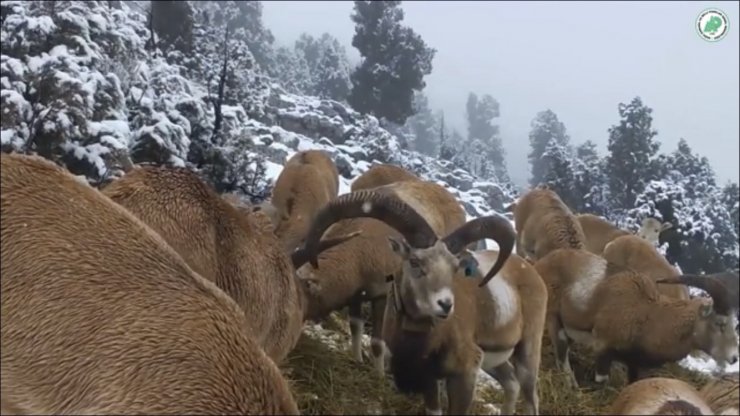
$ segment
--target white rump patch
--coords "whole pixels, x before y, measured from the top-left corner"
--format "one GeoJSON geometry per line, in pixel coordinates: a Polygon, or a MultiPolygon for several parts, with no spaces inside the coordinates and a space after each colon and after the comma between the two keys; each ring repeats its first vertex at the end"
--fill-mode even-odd
{"type": "MultiPolygon", "coordinates": [[[[495,321],[495,327],[500,327],[512,321],[518,315],[518,309],[517,294],[510,284],[504,278],[504,268],[498,274],[485,285],[490,293],[493,301],[496,312],[495,321]]],[[[490,270],[497,259],[498,255],[489,251],[487,252],[472,252],[473,257],[478,261],[481,272],[490,270]]]]}
{"type": "Polygon", "coordinates": [[[589,304],[596,287],[603,279],[605,275],[607,265],[607,261],[603,258],[593,254],[589,259],[587,264],[581,267],[577,271],[578,275],[577,279],[570,288],[569,293],[571,299],[576,307],[585,311],[589,304]]]}
{"type": "Polygon", "coordinates": [[[485,371],[490,371],[504,363],[512,356],[514,350],[513,348],[508,350],[497,352],[484,352],[481,367],[485,371]]]}
{"type": "Polygon", "coordinates": [[[368,214],[372,209],[372,203],[368,201],[367,201],[362,204],[361,208],[363,212],[363,213],[368,214]]]}

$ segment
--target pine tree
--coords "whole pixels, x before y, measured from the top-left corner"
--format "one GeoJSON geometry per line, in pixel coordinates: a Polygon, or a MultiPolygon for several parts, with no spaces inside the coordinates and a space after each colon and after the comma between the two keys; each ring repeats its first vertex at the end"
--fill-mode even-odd
{"type": "Polygon", "coordinates": [[[362,62],[351,75],[352,87],[348,101],[355,110],[364,114],[369,113],[379,118],[384,118],[402,125],[413,113],[413,92],[422,90],[425,86],[424,77],[432,72],[432,61],[436,51],[426,45],[422,38],[410,28],[402,25],[404,14],[400,7],[401,1],[359,1],[354,1],[354,12],[351,17],[356,25],[352,45],[357,48],[363,58],[362,62]]]}
{"type": "Polygon", "coordinates": [[[573,160],[573,192],[575,199],[575,210],[578,212],[585,212],[603,216],[607,216],[608,198],[607,180],[604,174],[604,160],[600,158],[596,149],[596,144],[589,140],[576,147],[575,152],[576,156],[573,160]]]}
{"type": "Polygon", "coordinates": [[[150,14],[151,26],[156,32],[159,38],[157,46],[165,51],[175,49],[187,54],[191,53],[193,48],[193,39],[194,13],[189,2],[185,1],[162,0],[151,2],[151,9],[150,14]]]}
{"type": "Polygon", "coordinates": [[[544,182],[551,189],[557,193],[560,197],[572,210],[576,210],[578,200],[574,192],[574,180],[573,167],[571,163],[571,155],[567,148],[560,143],[556,137],[552,137],[546,147],[541,159],[545,167],[544,182]]]}
{"type": "Polygon", "coordinates": [[[313,76],[314,83],[313,90],[313,94],[323,98],[329,98],[338,101],[344,101],[348,95],[351,87],[349,64],[344,47],[340,44],[338,40],[325,33],[320,40],[319,44],[320,50],[320,57],[317,65],[314,69],[313,76]]]}
{"type": "Polygon", "coordinates": [[[722,191],[722,201],[729,214],[732,226],[737,236],[740,236],[740,190],[737,183],[732,182],[726,184],[722,191]]]}
{"type": "Polygon", "coordinates": [[[660,144],[654,138],[658,132],[652,129],[652,109],[644,105],[640,97],[636,97],[628,104],[620,103],[618,108],[621,119],[619,125],[612,126],[609,130],[610,137],[608,142],[607,171],[611,195],[617,208],[631,208],[634,204],[635,198],[644,188],[647,182],[652,179],[651,174],[651,161],[658,151],[660,144]]]}
{"type": "Polygon", "coordinates": [[[415,150],[428,155],[436,155],[439,151],[439,138],[438,123],[429,106],[427,97],[421,92],[416,92],[414,101],[415,114],[408,119],[406,124],[413,137],[413,145],[415,150]]]}
{"type": "Polygon", "coordinates": [[[290,48],[284,47],[280,47],[275,50],[275,66],[277,74],[277,78],[281,86],[290,92],[300,94],[311,94],[315,84],[309,67],[303,55],[298,53],[290,48]]]}
{"type": "Polygon", "coordinates": [[[489,165],[482,168],[480,173],[485,177],[495,176],[499,181],[508,182],[509,178],[505,160],[506,154],[499,136],[499,126],[492,123],[500,115],[499,104],[492,96],[485,94],[479,99],[474,93],[470,93],[468,99],[466,106],[466,112],[468,124],[468,141],[471,143],[476,140],[480,142],[484,147],[483,151],[484,165],[489,165]]]}
{"type": "Polygon", "coordinates": [[[545,176],[547,171],[547,167],[541,156],[545,153],[548,145],[552,139],[561,146],[568,148],[570,137],[566,134],[566,129],[563,123],[559,121],[557,115],[552,111],[548,109],[547,110],[539,112],[531,123],[531,130],[529,137],[531,150],[528,155],[528,159],[531,166],[531,172],[530,185],[534,187],[545,181],[545,176]]]}

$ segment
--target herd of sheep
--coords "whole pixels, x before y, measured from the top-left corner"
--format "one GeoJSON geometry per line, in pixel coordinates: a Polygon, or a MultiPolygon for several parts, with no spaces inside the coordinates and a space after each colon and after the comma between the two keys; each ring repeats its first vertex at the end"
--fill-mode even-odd
{"type": "Polygon", "coordinates": [[[37,156],[1,154],[1,198],[2,366],[0,376],[0,412],[9,414],[301,414],[280,365],[296,344],[306,321],[320,321],[334,311],[348,307],[353,357],[362,361],[363,303],[371,303],[371,353],[379,376],[389,370],[399,392],[422,395],[427,414],[441,414],[440,380],[446,388],[448,414],[469,414],[479,368],[492,375],[503,388],[502,414],[514,414],[521,392],[524,414],[539,414],[538,381],[544,334],[549,336],[559,367],[577,388],[579,384],[569,364],[570,343],[584,344],[594,352],[595,382],[606,381],[613,361],[627,366],[629,381],[612,405],[609,414],[737,414],[737,379],[713,381],[701,391],[681,380],[647,376],[647,370],[682,359],[698,349],[722,365],[738,361],[738,338],[734,322],[738,304],[738,276],[736,271],[704,276],[680,275],[654,247],[660,233],[671,225],[647,218],[637,234],[626,232],[591,214],[575,215],[553,191],[541,186],[530,190],[509,207],[516,226],[499,214],[467,220],[462,206],[448,190],[394,165],[376,165],[353,181],[351,193],[340,195],[337,168],[325,153],[313,150],[295,153],[278,177],[270,202],[248,206],[232,195],[219,195],[190,169],[131,165],[124,176],[97,190],[62,168],[37,156]],[[474,250],[485,238],[496,241],[498,250],[474,250]],[[689,297],[687,286],[702,288],[710,297],[689,297]]]}

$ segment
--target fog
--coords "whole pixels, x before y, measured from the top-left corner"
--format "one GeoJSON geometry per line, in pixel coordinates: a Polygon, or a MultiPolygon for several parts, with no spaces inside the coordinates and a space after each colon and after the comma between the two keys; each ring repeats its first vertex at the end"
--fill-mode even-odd
{"type": "MultiPolygon", "coordinates": [[[[685,138],[692,148],[710,159],[721,184],[728,180],[738,181],[740,148],[739,17],[738,2],[434,2],[404,2],[405,22],[437,50],[425,91],[433,110],[443,109],[448,123],[465,133],[465,104],[468,93],[490,94],[499,101],[501,108],[500,126],[510,174],[516,183],[523,184],[529,176],[528,161],[530,123],[538,111],[550,108],[566,126],[572,142],[577,144],[589,139],[598,144],[603,155],[608,141],[608,128],[619,121],[617,106],[639,95],[651,108],[662,151],[672,151],[681,137],[685,138]],[[718,42],[711,43],[699,38],[694,21],[703,9],[718,6],[730,17],[729,35],[718,42]]],[[[350,45],[355,26],[350,18],[354,2],[282,1],[264,1],[264,23],[272,30],[278,44],[291,45],[303,31],[316,36],[326,31],[339,39],[347,48],[351,61],[359,61],[359,53],[350,45]]]]}

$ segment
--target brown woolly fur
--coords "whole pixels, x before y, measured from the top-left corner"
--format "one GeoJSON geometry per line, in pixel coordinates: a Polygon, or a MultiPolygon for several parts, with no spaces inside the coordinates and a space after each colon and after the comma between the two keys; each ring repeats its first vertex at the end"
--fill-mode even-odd
{"type": "MultiPolygon", "coordinates": [[[[645,275],[655,281],[680,275],[677,269],[671,265],[651,242],[632,234],[616,238],[605,246],[603,256],[606,260],[622,267],[630,268],[645,275]]],[[[689,299],[689,290],[685,285],[661,284],[656,287],[661,294],[677,299],[689,299]]]]}
{"type": "Polygon", "coordinates": [[[734,415],[739,415],[738,408],[740,405],[740,385],[737,373],[722,376],[720,379],[713,380],[707,384],[700,390],[700,394],[707,403],[717,414],[734,415]]]}
{"type": "Polygon", "coordinates": [[[0,410],[5,414],[299,414],[288,385],[273,362],[249,336],[247,318],[235,302],[212,283],[196,274],[165,241],[128,211],[52,163],[38,157],[2,154],[0,158],[1,201],[0,268],[2,319],[0,323],[1,342],[0,410]]]}
{"type": "Polygon", "coordinates": [[[413,180],[421,180],[416,175],[398,166],[390,164],[378,164],[373,166],[352,182],[351,191],[355,191],[363,189],[370,189],[400,181],[413,180]]]}
{"type": "Polygon", "coordinates": [[[580,224],[571,211],[554,191],[543,188],[536,188],[529,191],[519,199],[513,207],[513,211],[517,236],[517,254],[523,257],[528,257],[535,261],[543,257],[550,252],[559,248],[567,248],[580,249],[584,248],[585,237],[580,224]]]}
{"type": "Polygon", "coordinates": [[[271,202],[275,210],[275,233],[282,242],[285,250],[289,253],[302,244],[308,229],[317,211],[337,196],[339,183],[337,168],[326,152],[318,150],[308,150],[299,152],[292,156],[285,165],[275,183],[272,195],[271,202]]]}
{"type": "Polygon", "coordinates": [[[167,167],[141,167],[103,188],[102,192],[120,205],[126,208],[161,235],[188,263],[190,267],[230,295],[248,316],[248,331],[271,358],[280,362],[297,342],[303,322],[303,303],[290,259],[272,232],[266,232],[270,225],[260,211],[254,214],[219,196],[190,169],[167,167]]]}

